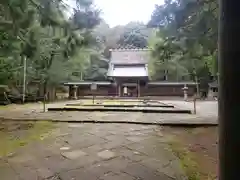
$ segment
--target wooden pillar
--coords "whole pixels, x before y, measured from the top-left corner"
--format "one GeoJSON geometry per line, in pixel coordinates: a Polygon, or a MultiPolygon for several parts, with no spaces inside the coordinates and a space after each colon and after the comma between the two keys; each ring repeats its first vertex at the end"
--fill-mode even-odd
{"type": "Polygon", "coordinates": [[[142,96],[141,95],[140,88],[140,81],[138,79],[137,84],[138,97],[142,96]]]}
{"type": "Polygon", "coordinates": [[[72,85],[69,85],[69,94],[68,98],[71,99],[72,99],[72,85]]]}
{"type": "Polygon", "coordinates": [[[121,97],[121,83],[118,83],[118,96],[121,97]]]}
{"type": "Polygon", "coordinates": [[[240,40],[240,24],[239,20],[240,14],[238,3],[236,3],[240,0],[220,0],[219,41],[219,67],[220,71],[219,82],[219,137],[219,180],[223,180],[238,179],[239,173],[240,141],[239,137],[240,119],[240,99],[239,95],[240,89],[239,83],[240,71],[239,69],[240,65],[240,61],[238,60],[240,56],[240,48],[239,44],[240,40]]]}
{"type": "Polygon", "coordinates": [[[81,90],[79,85],[77,88],[77,97],[80,97],[81,95],[81,90]]]}
{"type": "Polygon", "coordinates": [[[115,82],[116,83],[114,87],[114,97],[118,96],[118,84],[119,83],[115,82]]]}

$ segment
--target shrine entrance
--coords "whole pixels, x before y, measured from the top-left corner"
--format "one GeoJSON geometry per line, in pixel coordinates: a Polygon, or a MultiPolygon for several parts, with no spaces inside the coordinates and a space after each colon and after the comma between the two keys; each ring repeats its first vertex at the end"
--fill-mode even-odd
{"type": "Polygon", "coordinates": [[[121,97],[140,97],[141,95],[141,90],[143,87],[147,82],[147,80],[146,79],[134,78],[127,78],[117,77],[116,80],[118,88],[118,96],[121,97]]]}
{"type": "Polygon", "coordinates": [[[138,84],[136,83],[123,83],[121,86],[121,92],[122,92],[121,96],[126,97],[138,97],[138,91],[139,93],[138,84]]]}

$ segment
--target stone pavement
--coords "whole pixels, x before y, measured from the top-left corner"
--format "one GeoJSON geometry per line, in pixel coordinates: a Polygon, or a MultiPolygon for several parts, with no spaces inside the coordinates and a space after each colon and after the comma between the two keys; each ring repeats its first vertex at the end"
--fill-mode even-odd
{"type": "MultiPolygon", "coordinates": [[[[49,112],[43,113],[43,108],[41,104],[36,104],[32,106],[23,107],[19,108],[14,108],[6,110],[0,110],[0,119],[16,119],[14,120],[23,119],[30,119],[48,120],[68,122],[68,121],[83,122],[98,122],[129,123],[155,124],[164,125],[174,125],[178,124],[183,125],[203,125],[207,124],[212,125],[217,125],[217,102],[197,102],[197,114],[173,114],[151,113],[151,114],[136,112],[74,112],[49,112]]],[[[193,102],[177,101],[162,101],[163,103],[176,105],[176,107],[188,109],[193,109],[193,102]]],[[[63,106],[67,102],[62,102],[60,103],[48,104],[47,107],[63,106]]],[[[71,101],[67,103],[72,103],[77,101],[71,101]]]]}
{"type": "MultiPolygon", "coordinates": [[[[216,101],[197,101],[196,104],[197,115],[203,117],[217,117],[218,115],[218,102],[216,101]]],[[[185,109],[189,109],[193,111],[194,108],[193,101],[185,102],[187,101],[175,101],[163,100],[165,101],[160,101],[167,104],[174,105],[176,107],[182,108],[185,109]]]]}
{"type": "Polygon", "coordinates": [[[9,156],[0,159],[0,168],[1,180],[124,180],[182,180],[186,179],[181,170],[178,159],[174,156],[168,147],[166,138],[162,135],[160,126],[148,126],[128,124],[77,124],[59,123],[49,137],[39,142],[35,142],[31,143],[9,156]]]}
{"type": "Polygon", "coordinates": [[[151,113],[151,114],[136,112],[89,112],[67,111],[65,112],[48,112],[44,113],[40,112],[31,112],[27,113],[17,112],[9,114],[9,113],[3,116],[0,115],[0,119],[5,120],[29,120],[33,121],[38,120],[48,120],[60,122],[71,122],[94,123],[124,123],[160,125],[217,125],[217,117],[213,117],[211,116],[202,118],[204,117],[188,114],[173,114],[151,113]]]}
{"type": "MultiPolygon", "coordinates": [[[[172,153],[168,146],[166,137],[162,135],[160,126],[152,125],[142,125],[139,123],[146,124],[178,124],[217,123],[216,103],[206,103],[202,102],[197,104],[198,115],[180,114],[151,114],[124,112],[94,112],[90,113],[86,112],[50,112],[42,113],[42,104],[37,104],[22,106],[10,106],[12,108],[0,109],[0,119],[8,119],[25,120],[29,119],[42,120],[70,121],[71,123],[58,123],[50,137],[39,142],[33,142],[22,148],[18,151],[7,157],[0,158],[0,168],[1,180],[103,180],[138,180],[186,180],[180,168],[179,161],[172,153]],[[107,124],[95,123],[72,123],[77,122],[110,122],[107,124]],[[135,124],[122,124],[124,123],[137,123],[135,124]]],[[[191,108],[193,103],[180,101],[162,101],[168,103],[187,108],[191,108]]],[[[70,102],[63,102],[47,105],[49,107],[58,105],[62,105],[70,102]]]]}

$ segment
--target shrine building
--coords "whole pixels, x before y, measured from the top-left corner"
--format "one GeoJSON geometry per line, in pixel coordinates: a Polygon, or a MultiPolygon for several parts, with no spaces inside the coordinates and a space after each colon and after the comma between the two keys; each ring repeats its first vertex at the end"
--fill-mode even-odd
{"type": "Polygon", "coordinates": [[[69,98],[80,98],[84,96],[93,96],[91,95],[100,96],[133,97],[156,96],[183,96],[183,88],[188,86],[188,95],[191,96],[194,94],[196,88],[196,83],[192,82],[179,82],[157,81],[149,81],[149,75],[148,68],[150,53],[150,49],[126,49],[122,48],[118,49],[111,49],[111,57],[109,63],[109,67],[107,75],[109,80],[105,81],[90,81],[68,82],[64,83],[65,86],[69,86],[69,98]],[[96,90],[91,90],[91,86],[94,84],[96,86],[96,90]]]}

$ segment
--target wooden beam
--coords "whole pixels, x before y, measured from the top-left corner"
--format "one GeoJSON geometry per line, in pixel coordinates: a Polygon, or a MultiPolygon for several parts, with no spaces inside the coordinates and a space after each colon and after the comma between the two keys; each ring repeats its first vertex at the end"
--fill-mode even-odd
{"type": "Polygon", "coordinates": [[[219,35],[219,59],[220,57],[219,66],[220,73],[219,80],[220,87],[219,90],[219,161],[220,159],[219,168],[219,180],[225,180],[238,179],[239,174],[240,140],[240,99],[239,95],[240,91],[239,81],[240,73],[240,63],[239,59],[240,55],[240,20],[239,22],[240,13],[238,0],[219,0],[220,4],[219,35]]]}

